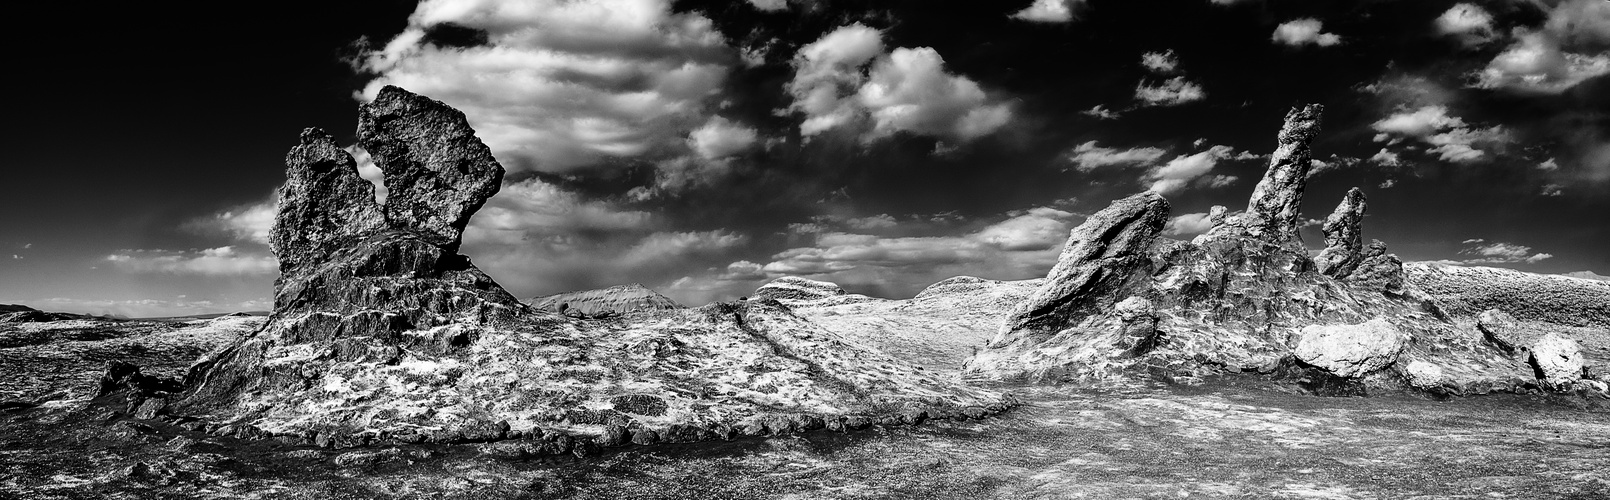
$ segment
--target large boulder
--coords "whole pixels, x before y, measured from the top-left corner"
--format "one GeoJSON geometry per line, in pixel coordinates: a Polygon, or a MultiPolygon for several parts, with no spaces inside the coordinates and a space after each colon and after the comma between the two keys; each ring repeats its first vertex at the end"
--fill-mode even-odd
{"type": "Polygon", "coordinates": [[[1141,287],[1150,271],[1149,249],[1168,219],[1169,203],[1161,196],[1151,191],[1119,200],[1095,214],[1073,230],[1055,265],[1040,288],[1027,300],[1015,307],[998,334],[986,347],[997,348],[1018,340],[1042,340],[1089,315],[1107,310],[1119,300],[1130,295],[1126,290],[1141,287]]]}
{"type": "Polygon", "coordinates": [[[1512,355],[1517,354],[1517,350],[1524,350],[1523,340],[1516,319],[1512,316],[1498,309],[1489,309],[1479,314],[1477,318],[1477,327],[1483,334],[1486,341],[1505,353],[1512,355]]]}
{"type": "Polygon", "coordinates": [[[1550,333],[1543,336],[1533,343],[1530,349],[1530,361],[1541,381],[1547,386],[1555,388],[1567,388],[1582,379],[1584,363],[1582,350],[1578,342],[1555,333],[1550,333]]]}
{"type": "Polygon", "coordinates": [[[1339,377],[1357,377],[1386,367],[1394,363],[1409,341],[1409,336],[1383,318],[1377,318],[1364,323],[1353,325],[1310,325],[1302,329],[1301,336],[1292,352],[1297,359],[1305,363],[1325,370],[1339,377]]]}

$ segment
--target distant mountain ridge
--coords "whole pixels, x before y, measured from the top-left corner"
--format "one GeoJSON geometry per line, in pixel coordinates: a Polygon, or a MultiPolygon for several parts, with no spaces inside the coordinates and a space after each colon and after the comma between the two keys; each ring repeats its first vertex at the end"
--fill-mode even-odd
{"type": "Polygon", "coordinates": [[[528,299],[526,303],[537,309],[555,312],[593,316],[608,314],[620,314],[641,310],[661,310],[680,309],[684,306],[638,283],[633,283],[598,289],[567,292],[528,299]]]}

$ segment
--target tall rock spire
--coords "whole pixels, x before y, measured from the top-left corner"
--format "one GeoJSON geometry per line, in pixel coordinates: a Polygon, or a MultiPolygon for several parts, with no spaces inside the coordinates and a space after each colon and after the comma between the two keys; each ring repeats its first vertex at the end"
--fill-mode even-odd
{"type": "Polygon", "coordinates": [[[1352,273],[1362,259],[1361,253],[1364,248],[1364,241],[1362,237],[1362,221],[1366,208],[1365,195],[1356,187],[1349,190],[1343,200],[1325,220],[1322,227],[1327,247],[1314,260],[1320,272],[1335,278],[1342,278],[1352,273]]]}
{"type": "Polygon", "coordinates": [[[1254,234],[1259,234],[1272,241],[1296,240],[1300,219],[1300,208],[1305,182],[1312,162],[1310,143],[1319,130],[1319,121],[1324,107],[1318,104],[1310,104],[1299,108],[1293,108],[1287,115],[1267,172],[1256,187],[1248,205],[1247,213],[1252,219],[1254,234]]]}

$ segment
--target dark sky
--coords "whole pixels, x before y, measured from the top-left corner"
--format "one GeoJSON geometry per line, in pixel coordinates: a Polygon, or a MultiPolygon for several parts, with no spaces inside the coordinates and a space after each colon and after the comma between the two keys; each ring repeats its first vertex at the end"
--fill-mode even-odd
{"type": "Polygon", "coordinates": [[[272,216],[272,191],[283,179],[283,156],[304,126],[321,126],[350,144],[358,101],[394,83],[461,108],[510,172],[503,191],[472,222],[464,252],[517,295],[527,296],[637,281],[689,303],[735,297],[778,275],[803,275],[881,296],[908,296],[933,281],[960,274],[1009,279],[1044,275],[1071,227],[1115,198],[1146,189],[1161,190],[1174,205],[1173,237],[1190,239],[1213,204],[1243,208],[1287,108],[1312,101],[1328,106],[1305,214],[1321,220],[1349,187],[1361,186],[1370,199],[1365,231],[1404,258],[1555,273],[1610,270],[1610,63],[1610,1],[1055,0],[1006,2],[621,0],[505,2],[433,0],[417,2],[286,2],[204,11],[178,3],[23,7],[15,17],[35,29],[9,29],[8,188],[0,207],[0,299],[55,310],[150,315],[265,308],[275,270],[261,236],[272,216]]]}

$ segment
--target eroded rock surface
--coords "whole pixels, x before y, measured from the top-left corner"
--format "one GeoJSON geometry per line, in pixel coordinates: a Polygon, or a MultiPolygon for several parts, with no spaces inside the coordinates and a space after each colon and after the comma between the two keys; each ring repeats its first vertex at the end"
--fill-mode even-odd
{"type": "Polygon", "coordinates": [[[273,234],[283,266],[273,313],[263,328],[194,365],[168,411],[181,421],[201,423],[214,434],[341,448],[374,444],[537,440],[515,450],[584,454],[597,444],[618,444],[621,434],[643,443],[679,442],[730,437],[732,428],[758,425],[772,433],[807,431],[852,419],[956,418],[1002,411],[1011,401],[999,393],[969,387],[857,345],[800,318],[775,300],[761,299],[689,309],[663,309],[606,321],[572,318],[524,305],[457,252],[463,226],[476,209],[496,191],[502,171],[457,112],[438,102],[390,86],[362,110],[359,138],[383,171],[390,195],[380,208],[344,152],[319,131],[308,131],[288,158],[288,177],[273,234]]]}
{"type": "MultiPolygon", "coordinates": [[[[1215,226],[1189,243],[1151,237],[1098,214],[1075,231],[1064,254],[1039,291],[1005,322],[1002,333],[964,364],[966,375],[983,379],[1108,384],[1149,377],[1187,383],[1231,373],[1285,371],[1298,358],[1362,390],[1395,387],[1403,378],[1434,385],[1437,391],[1461,393],[1519,389],[1534,384],[1526,366],[1489,347],[1467,327],[1451,320],[1433,298],[1405,284],[1401,262],[1379,242],[1363,244],[1361,223],[1365,204],[1362,192],[1352,189],[1326,222],[1327,249],[1316,263],[1297,236],[1301,204],[1320,107],[1304,106],[1289,113],[1268,170],[1251,197],[1247,211],[1233,214],[1214,210],[1215,226]],[[1418,362],[1415,377],[1406,376],[1407,365],[1418,362]],[[1133,297],[1135,302],[1115,308],[1119,300],[1133,297]]],[[[1136,213],[1136,196],[1115,203],[1102,213],[1136,213]]],[[[1159,197],[1147,220],[1165,219],[1167,204],[1159,197]]]]}
{"type": "Polygon", "coordinates": [[[1363,258],[1364,245],[1362,235],[1362,223],[1366,208],[1364,194],[1357,188],[1352,188],[1332,213],[1325,220],[1322,225],[1327,247],[1314,259],[1319,271],[1334,278],[1346,277],[1356,269],[1363,258]]]}
{"type": "Polygon", "coordinates": [[[1168,202],[1159,194],[1148,192],[1125,198],[1094,214],[1072,232],[1055,266],[1035,294],[1015,308],[988,347],[999,348],[1009,344],[1041,341],[1086,316],[1106,310],[1124,298],[1123,292],[1135,286],[1142,286],[1150,266],[1147,252],[1166,222],[1169,211],[1168,202]]]}
{"type": "Polygon", "coordinates": [[[790,306],[819,306],[870,301],[875,299],[862,295],[849,293],[834,283],[790,276],[776,279],[761,286],[751,295],[750,299],[773,299],[790,306]]]}

